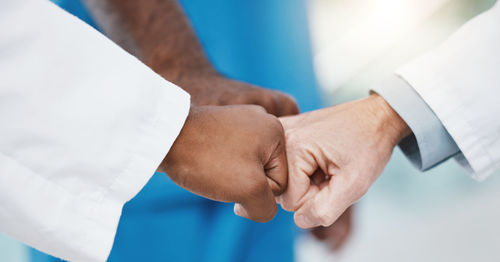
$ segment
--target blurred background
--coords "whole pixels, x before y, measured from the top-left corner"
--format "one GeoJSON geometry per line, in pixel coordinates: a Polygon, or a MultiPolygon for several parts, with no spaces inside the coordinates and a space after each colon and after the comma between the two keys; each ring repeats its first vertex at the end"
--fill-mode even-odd
{"type": "MultiPolygon", "coordinates": [[[[306,235],[298,240],[296,246],[298,261],[442,261],[500,261],[500,227],[498,223],[500,219],[500,176],[494,175],[482,183],[478,183],[468,177],[462,169],[452,160],[425,173],[415,170],[398,149],[394,154],[384,173],[354,210],[354,232],[346,247],[340,252],[333,254],[321,243],[306,235]]],[[[465,22],[493,5],[496,1],[490,0],[310,0],[309,13],[314,53],[314,63],[319,82],[328,94],[329,104],[335,104],[366,96],[368,90],[411,59],[439,44],[465,22]]]]}
{"type": "MultiPolygon", "coordinates": [[[[332,253],[321,243],[304,233],[296,242],[296,253],[298,262],[345,261],[500,261],[500,224],[500,176],[494,175],[482,183],[478,183],[468,177],[462,169],[452,160],[426,173],[421,173],[414,169],[398,149],[381,177],[354,210],[354,231],[348,243],[340,252],[332,253]]],[[[413,58],[439,44],[464,23],[493,5],[496,0],[309,0],[309,18],[314,64],[318,80],[330,105],[364,97],[372,87],[413,58]]],[[[0,235],[0,261],[28,261],[27,249],[21,244],[5,236],[0,235]]]]}

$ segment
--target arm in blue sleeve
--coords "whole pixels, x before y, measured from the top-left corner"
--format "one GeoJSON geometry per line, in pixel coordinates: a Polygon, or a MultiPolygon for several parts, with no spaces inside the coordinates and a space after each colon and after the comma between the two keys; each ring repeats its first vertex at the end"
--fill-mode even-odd
{"type": "Polygon", "coordinates": [[[424,171],[433,167],[460,153],[460,150],[437,116],[413,88],[403,79],[397,76],[388,79],[372,90],[382,96],[403,119],[408,125],[412,131],[412,135],[404,139],[399,145],[403,152],[407,157],[419,170],[424,171]]]}

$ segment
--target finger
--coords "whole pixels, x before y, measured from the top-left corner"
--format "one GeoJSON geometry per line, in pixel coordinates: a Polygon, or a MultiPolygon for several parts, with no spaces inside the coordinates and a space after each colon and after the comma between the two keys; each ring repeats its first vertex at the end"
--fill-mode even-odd
{"type": "Polygon", "coordinates": [[[279,116],[279,114],[277,102],[272,91],[265,89],[258,89],[258,92],[255,92],[252,97],[248,97],[250,98],[252,102],[251,103],[259,105],[265,108],[268,113],[277,116],[279,116]]]}
{"type": "Polygon", "coordinates": [[[295,115],[299,113],[299,109],[297,104],[294,98],[286,94],[280,92],[276,92],[277,105],[278,111],[278,115],[276,116],[286,116],[295,115]]]}
{"type": "Polygon", "coordinates": [[[313,197],[309,198],[295,214],[295,221],[298,226],[302,228],[311,228],[317,226],[329,226],[335,222],[340,216],[352,203],[351,199],[343,193],[349,190],[348,185],[344,183],[342,177],[339,176],[330,178],[328,186],[324,187],[313,197]]]}
{"type": "Polygon", "coordinates": [[[254,221],[259,222],[267,222],[271,220],[276,214],[277,210],[277,205],[275,200],[274,195],[268,183],[266,181],[259,183],[255,187],[256,188],[249,189],[250,195],[241,203],[235,204],[234,211],[236,215],[247,218],[254,221]]]}
{"type": "Polygon", "coordinates": [[[246,104],[244,105],[229,105],[222,107],[226,109],[229,108],[234,108],[240,110],[245,109],[250,110],[261,113],[266,113],[266,111],[263,107],[259,105],[246,104]]]}
{"type": "Polygon", "coordinates": [[[294,140],[294,138],[287,137],[287,146],[288,170],[288,185],[287,189],[280,198],[280,203],[283,208],[288,211],[296,211],[301,207],[306,199],[313,196],[320,188],[312,183],[311,177],[318,168],[315,158],[310,154],[303,151],[301,145],[289,140],[294,140]]]}
{"type": "Polygon", "coordinates": [[[298,117],[283,117],[279,118],[286,132],[286,148],[288,163],[288,186],[286,191],[280,198],[280,203],[283,208],[288,211],[295,211],[300,207],[307,197],[307,195],[317,191],[318,187],[311,186],[311,180],[310,178],[318,168],[318,164],[311,151],[304,147],[304,138],[299,135],[295,130],[298,125],[297,121],[298,117]]]}
{"type": "Polygon", "coordinates": [[[264,168],[268,181],[270,187],[275,196],[281,195],[286,190],[288,181],[288,165],[285,142],[283,132],[281,125],[280,126],[281,132],[282,133],[278,134],[279,140],[276,147],[272,153],[268,161],[264,164],[264,168]]]}
{"type": "Polygon", "coordinates": [[[305,198],[307,193],[311,190],[311,181],[307,173],[305,173],[301,167],[306,165],[310,165],[307,160],[305,160],[299,156],[294,152],[287,149],[287,156],[289,161],[288,166],[288,182],[287,189],[280,197],[280,203],[283,208],[288,211],[296,211],[302,204],[305,198]]]}

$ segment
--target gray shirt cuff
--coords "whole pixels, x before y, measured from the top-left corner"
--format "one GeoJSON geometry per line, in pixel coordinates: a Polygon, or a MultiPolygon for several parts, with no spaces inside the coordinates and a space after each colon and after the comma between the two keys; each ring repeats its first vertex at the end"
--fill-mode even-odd
{"type": "Polygon", "coordinates": [[[372,90],[383,97],[402,118],[412,130],[413,134],[402,141],[399,145],[402,150],[409,160],[419,169],[423,171],[427,170],[460,153],[458,146],[433,111],[413,88],[403,79],[397,76],[388,79],[372,90]]]}

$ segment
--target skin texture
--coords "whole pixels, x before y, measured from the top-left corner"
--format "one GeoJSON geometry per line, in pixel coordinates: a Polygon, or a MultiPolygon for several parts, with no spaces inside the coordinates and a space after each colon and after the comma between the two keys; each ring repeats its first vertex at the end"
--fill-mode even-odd
{"type": "Polygon", "coordinates": [[[167,173],[172,180],[180,186],[194,193],[213,200],[225,202],[235,202],[235,214],[260,222],[266,222],[272,219],[277,211],[276,197],[286,190],[287,182],[287,162],[283,128],[277,118],[267,113],[260,106],[246,106],[192,107],[183,129],[161,165],[159,170],[167,173]]]}
{"type": "Polygon", "coordinates": [[[253,85],[229,79],[223,76],[216,71],[206,57],[202,48],[182,10],[176,0],[85,0],[86,4],[100,25],[109,37],[128,51],[134,54],[151,68],[166,79],[178,85],[192,95],[192,104],[199,105],[220,105],[253,104],[263,106],[269,113],[279,116],[293,115],[298,113],[298,108],[293,98],[283,93],[266,89],[253,85]]]}
{"type": "Polygon", "coordinates": [[[387,103],[384,99],[375,93],[368,98],[296,116],[280,118],[285,129],[289,170],[288,190],[280,197],[281,204],[286,210],[295,211],[295,221],[298,226],[304,228],[332,225],[346,209],[361,198],[381,173],[389,160],[394,148],[404,137],[408,136],[411,132],[407,125],[387,103]]]}
{"type": "MultiPolygon", "coordinates": [[[[178,85],[191,94],[192,103],[196,105],[224,105],[253,104],[262,106],[270,113],[276,116],[285,116],[298,114],[299,110],[294,99],[285,94],[227,78],[218,73],[212,66],[206,57],[201,46],[186,17],[176,0],[83,0],[105,34],[123,48],[136,56],[158,73],[168,80],[178,85]]],[[[318,228],[317,231],[326,230],[333,233],[337,227],[333,224],[332,228],[318,228]]],[[[336,239],[339,234],[332,233],[332,238],[336,239]]]]}

